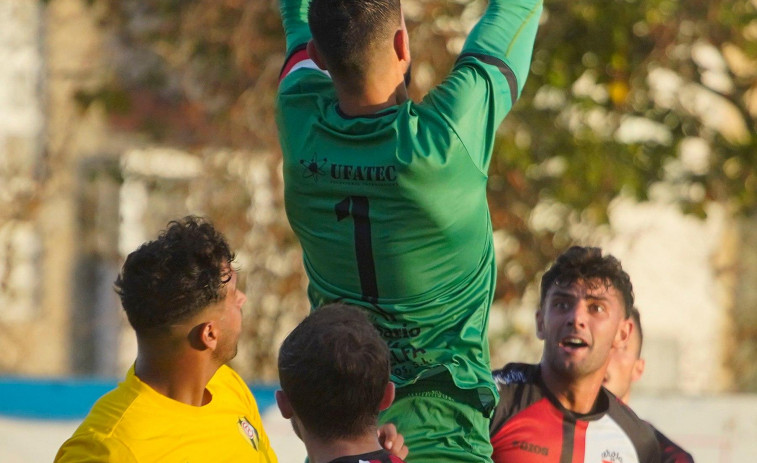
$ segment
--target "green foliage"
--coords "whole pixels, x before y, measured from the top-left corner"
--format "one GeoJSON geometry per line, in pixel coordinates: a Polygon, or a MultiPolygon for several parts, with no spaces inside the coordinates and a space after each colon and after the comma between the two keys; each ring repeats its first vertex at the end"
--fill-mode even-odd
{"type": "MultiPolygon", "coordinates": [[[[754,32],[747,32],[747,27],[757,27],[754,2],[732,1],[635,1],[558,0],[547,2],[533,60],[532,74],[520,103],[505,124],[505,136],[519,136],[530,141],[523,148],[537,165],[558,156],[568,161],[561,182],[543,182],[540,192],[579,209],[604,207],[622,190],[644,198],[651,183],[665,179],[699,186],[705,194],[679,198],[686,208],[701,210],[704,202],[713,200],[727,203],[734,212],[747,213],[757,209],[754,198],[757,137],[755,131],[755,95],[749,93],[757,76],[754,32]],[[692,169],[684,164],[678,178],[666,177],[665,166],[686,161],[682,143],[693,136],[704,141],[709,151],[706,169],[692,169]],[[666,95],[656,95],[653,69],[666,69],[681,82],[666,95]],[[621,136],[623,122],[630,116],[656,123],[638,128],[635,141],[621,136]],[[551,106],[538,99],[551,92],[562,98],[551,106]],[[723,60],[727,47],[741,51],[740,59],[723,60]],[[707,114],[719,111],[734,122],[716,121],[707,114]],[[726,176],[722,170],[728,160],[736,167],[726,176]],[[748,71],[734,72],[737,66],[752,68],[748,71]],[[687,101],[708,98],[708,102],[687,101]]],[[[502,169],[523,169],[523,165],[499,164],[502,169]]],[[[499,156],[508,159],[513,155],[500,152],[499,156]]]]}

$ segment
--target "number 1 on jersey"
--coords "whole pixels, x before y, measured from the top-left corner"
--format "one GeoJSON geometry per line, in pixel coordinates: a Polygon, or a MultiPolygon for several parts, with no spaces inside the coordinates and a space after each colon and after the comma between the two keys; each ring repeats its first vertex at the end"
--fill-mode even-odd
{"type": "Polygon", "coordinates": [[[368,198],[364,196],[349,196],[335,205],[335,210],[337,221],[341,221],[349,216],[352,216],[354,225],[354,235],[356,259],[363,297],[370,302],[375,302],[378,297],[377,283],[374,258],[372,250],[371,231],[369,215],[369,205],[368,198]]]}

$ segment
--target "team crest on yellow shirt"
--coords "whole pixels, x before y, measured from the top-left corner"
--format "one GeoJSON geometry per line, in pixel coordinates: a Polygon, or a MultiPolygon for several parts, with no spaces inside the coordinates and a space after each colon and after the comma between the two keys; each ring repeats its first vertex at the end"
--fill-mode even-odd
{"type": "Polygon", "coordinates": [[[246,417],[239,417],[237,424],[238,424],[238,428],[241,434],[250,441],[251,445],[258,451],[259,445],[259,433],[246,417]]]}

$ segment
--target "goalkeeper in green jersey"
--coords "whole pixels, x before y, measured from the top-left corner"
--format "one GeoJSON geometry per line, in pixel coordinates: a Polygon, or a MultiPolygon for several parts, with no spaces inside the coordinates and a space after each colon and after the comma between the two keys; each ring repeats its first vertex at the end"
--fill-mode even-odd
{"type": "Polygon", "coordinates": [[[283,154],[286,210],[291,226],[302,244],[304,263],[309,280],[308,294],[313,308],[335,301],[363,306],[391,349],[392,379],[398,387],[396,402],[381,415],[382,422],[395,422],[411,450],[407,462],[489,462],[491,454],[487,421],[498,398],[490,373],[487,326],[496,279],[491,225],[486,196],[487,173],[498,126],[519,97],[526,79],[542,5],[540,0],[492,0],[465,42],[462,52],[446,80],[418,103],[408,100],[405,78],[410,68],[409,40],[399,0],[279,0],[288,48],[277,97],[277,122],[283,154]]]}

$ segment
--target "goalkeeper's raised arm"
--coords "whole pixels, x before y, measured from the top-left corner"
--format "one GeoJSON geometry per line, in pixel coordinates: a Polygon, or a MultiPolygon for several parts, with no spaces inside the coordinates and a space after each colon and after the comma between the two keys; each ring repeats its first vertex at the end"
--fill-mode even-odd
{"type": "Polygon", "coordinates": [[[429,92],[423,102],[435,109],[456,132],[467,149],[473,161],[482,172],[488,171],[496,131],[519,97],[527,77],[542,6],[541,0],[491,0],[485,12],[470,33],[452,72],[442,84],[429,92]]]}
{"type": "Polygon", "coordinates": [[[311,35],[307,20],[307,15],[309,4],[309,0],[280,0],[279,6],[286,39],[286,55],[288,59],[295,49],[304,45],[311,39],[311,35]]]}
{"type": "Polygon", "coordinates": [[[491,0],[484,14],[468,36],[460,56],[471,56],[489,57],[491,62],[502,61],[507,68],[513,73],[516,81],[517,93],[514,98],[520,95],[527,77],[535,38],[542,9],[542,0],[491,0]]]}

